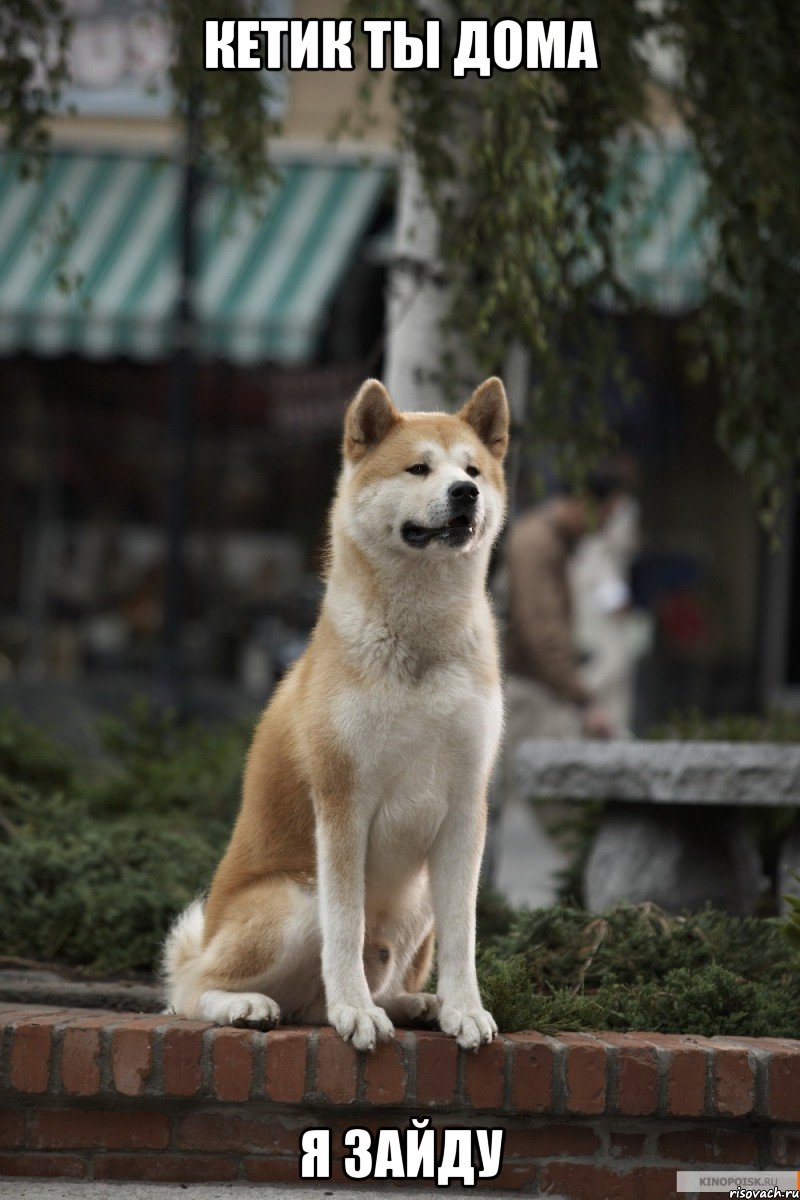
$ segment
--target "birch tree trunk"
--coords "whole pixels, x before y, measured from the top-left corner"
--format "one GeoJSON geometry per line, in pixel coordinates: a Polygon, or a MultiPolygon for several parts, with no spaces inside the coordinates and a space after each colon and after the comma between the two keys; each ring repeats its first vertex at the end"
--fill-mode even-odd
{"type": "MultiPolygon", "coordinates": [[[[387,314],[388,323],[384,382],[398,407],[410,411],[427,411],[444,408],[444,396],[440,381],[442,341],[441,324],[450,307],[451,297],[439,251],[439,221],[426,195],[413,153],[406,149],[401,160],[397,222],[389,274],[387,314]]],[[[509,346],[503,369],[514,424],[517,429],[523,424],[530,362],[528,349],[517,341],[509,346]]],[[[460,356],[462,369],[473,360],[465,346],[460,356]]],[[[476,377],[469,386],[474,387],[481,381],[476,377]]]]}
{"type": "Polygon", "coordinates": [[[388,320],[386,363],[384,373],[386,386],[400,409],[423,411],[439,409],[444,406],[440,381],[441,363],[441,323],[449,304],[449,296],[439,254],[439,226],[438,219],[426,195],[413,153],[406,149],[401,160],[396,233],[389,275],[387,312],[388,320]]]}

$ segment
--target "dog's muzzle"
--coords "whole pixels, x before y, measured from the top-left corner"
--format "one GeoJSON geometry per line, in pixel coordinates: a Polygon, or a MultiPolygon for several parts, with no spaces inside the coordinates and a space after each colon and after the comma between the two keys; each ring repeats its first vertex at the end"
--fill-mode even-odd
{"type": "Polygon", "coordinates": [[[470,481],[460,481],[451,485],[448,490],[448,505],[450,516],[442,526],[423,526],[407,521],[402,527],[401,532],[404,542],[413,547],[422,548],[435,541],[458,548],[466,544],[474,535],[477,529],[477,506],[480,493],[478,487],[470,481]]]}

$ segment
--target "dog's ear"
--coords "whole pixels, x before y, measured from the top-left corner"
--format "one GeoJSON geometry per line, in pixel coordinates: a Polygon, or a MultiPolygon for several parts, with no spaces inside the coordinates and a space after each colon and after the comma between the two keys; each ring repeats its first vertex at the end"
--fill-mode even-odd
{"type": "Polygon", "coordinates": [[[356,462],[383,439],[388,432],[401,418],[400,414],[395,408],[387,391],[381,382],[375,379],[369,379],[364,382],[347,410],[344,429],[344,454],[349,461],[356,462]]]}
{"type": "Polygon", "coordinates": [[[471,426],[494,457],[502,460],[506,454],[509,438],[509,408],[503,383],[498,377],[491,377],[480,385],[458,415],[471,426]]]}

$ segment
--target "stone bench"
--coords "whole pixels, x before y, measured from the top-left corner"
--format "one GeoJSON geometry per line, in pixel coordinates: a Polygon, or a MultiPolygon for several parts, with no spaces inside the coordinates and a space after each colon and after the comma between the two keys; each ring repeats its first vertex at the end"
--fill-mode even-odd
{"type": "MultiPolygon", "coordinates": [[[[520,786],[529,798],[541,801],[608,802],[588,858],[584,878],[584,899],[589,909],[600,912],[621,902],[653,902],[671,912],[697,908],[707,903],[736,914],[752,914],[767,885],[759,852],[743,820],[742,807],[800,806],[800,746],[760,743],[527,740],[519,748],[516,764],[520,786]]],[[[800,867],[800,827],[796,825],[783,848],[779,864],[779,893],[800,891],[792,873],[800,867]]]]}

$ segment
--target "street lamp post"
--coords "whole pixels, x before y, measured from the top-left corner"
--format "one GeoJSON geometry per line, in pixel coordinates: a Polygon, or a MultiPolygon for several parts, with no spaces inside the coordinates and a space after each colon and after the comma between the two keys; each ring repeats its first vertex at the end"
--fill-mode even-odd
{"type": "Polygon", "coordinates": [[[180,205],[178,216],[178,294],[174,317],[172,349],[169,379],[166,446],[165,513],[166,548],[160,690],[164,704],[180,713],[185,711],[187,700],[182,645],[186,603],[186,544],[192,459],[193,413],[197,371],[196,331],[197,323],[195,296],[198,260],[197,212],[203,176],[199,165],[201,143],[201,101],[197,86],[189,90],[187,97],[180,205]]]}

